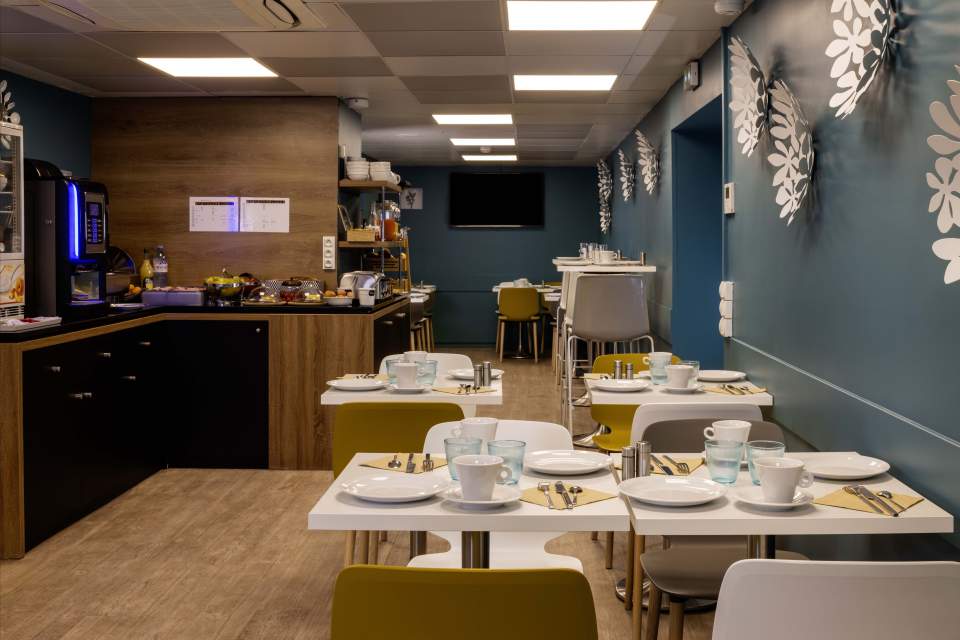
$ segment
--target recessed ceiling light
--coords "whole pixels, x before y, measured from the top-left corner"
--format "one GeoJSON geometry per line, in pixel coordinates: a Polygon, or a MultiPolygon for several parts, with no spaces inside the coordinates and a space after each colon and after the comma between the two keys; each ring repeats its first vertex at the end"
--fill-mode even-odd
{"type": "Polygon", "coordinates": [[[200,78],[225,77],[274,77],[278,75],[252,58],[244,58],[138,58],[138,60],[176,77],[196,77],[200,78]]]}
{"type": "Polygon", "coordinates": [[[512,114],[433,114],[433,118],[438,124],[445,125],[454,125],[513,124],[512,114]]]}
{"type": "Polygon", "coordinates": [[[563,31],[643,30],[656,4],[656,0],[580,1],[517,1],[509,0],[507,4],[509,28],[512,31],[563,31]]]}
{"type": "Polygon", "coordinates": [[[495,161],[508,162],[517,161],[517,155],[513,154],[505,155],[486,154],[482,155],[462,155],[463,160],[470,162],[475,161],[495,161]]]}
{"type": "Polygon", "coordinates": [[[454,146],[515,146],[516,142],[514,138],[451,138],[451,141],[454,146]]]}
{"type": "Polygon", "coordinates": [[[617,75],[514,75],[514,88],[518,91],[605,91],[610,90],[616,79],[617,75]]]}

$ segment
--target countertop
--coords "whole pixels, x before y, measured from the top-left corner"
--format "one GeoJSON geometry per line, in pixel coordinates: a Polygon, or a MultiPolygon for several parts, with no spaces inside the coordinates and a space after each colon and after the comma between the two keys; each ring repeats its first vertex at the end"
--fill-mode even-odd
{"type": "Polygon", "coordinates": [[[135,310],[113,311],[105,315],[92,318],[66,321],[59,325],[41,329],[16,332],[0,333],[0,343],[18,343],[112,324],[129,320],[167,313],[188,314],[223,314],[224,316],[250,314],[303,314],[354,315],[363,316],[372,314],[408,298],[406,295],[397,295],[383,301],[372,307],[351,306],[347,307],[338,307],[327,305],[308,307],[285,305],[257,307],[253,306],[158,306],[135,310]]]}

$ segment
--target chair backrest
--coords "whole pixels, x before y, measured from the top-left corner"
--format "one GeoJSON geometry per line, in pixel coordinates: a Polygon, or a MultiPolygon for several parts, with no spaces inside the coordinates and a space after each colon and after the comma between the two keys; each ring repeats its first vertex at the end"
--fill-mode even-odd
{"type": "MultiPolygon", "coordinates": [[[[438,376],[443,373],[452,369],[472,369],[473,365],[471,359],[467,356],[462,354],[444,353],[436,353],[432,352],[427,354],[427,359],[437,361],[437,370],[438,376]]],[[[386,364],[387,360],[404,358],[402,354],[393,354],[384,357],[381,361],[379,367],[379,373],[386,374],[386,364]]]]}
{"type": "Polygon", "coordinates": [[[539,294],[535,288],[529,287],[514,287],[501,290],[499,302],[500,314],[508,320],[528,320],[532,317],[538,315],[540,310],[540,301],[539,294]]]}
{"type": "Polygon", "coordinates": [[[578,279],[575,292],[577,310],[572,319],[573,334],[586,339],[613,342],[649,335],[650,329],[643,276],[633,274],[586,274],[578,279]]]}
{"type": "MultiPolygon", "coordinates": [[[[643,434],[643,440],[650,442],[653,452],[688,452],[703,451],[704,439],[703,430],[717,420],[726,418],[696,418],[690,419],[661,421],[648,425],[643,434]]],[[[751,428],[748,438],[752,440],[770,440],[784,443],[784,435],[780,426],[774,423],[762,421],[751,421],[751,428]]]]}
{"type": "Polygon", "coordinates": [[[712,640],[809,640],[813,638],[833,638],[849,640],[902,640],[908,638],[957,638],[960,622],[960,562],[844,562],[765,560],[743,560],[733,564],[723,577],[713,629],[712,640]]]}
{"type": "Polygon", "coordinates": [[[375,403],[347,403],[337,407],[333,432],[332,462],[335,476],[340,474],[355,454],[359,452],[414,452],[420,450],[425,436],[432,426],[439,423],[463,419],[463,411],[459,405],[451,403],[375,403]]]}
{"type": "Polygon", "coordinates": [[[418,640],[438,634],[459,640],[529,640],[533,638],[548,638],[552,640],[597,640],[596,617],[590,585],[582,573],[568,569],[435,569],[356,565],[344,569],[337,578],[332,606],[331,640],[369,640],[373,638],[389,638],[393,640],[418,640]],[[499,621],[484,622],[484,617],[510,610],[517,613],[499,621]],[[576,605],[576,615],[558,615],[558,606],[562,609],[576,605]],[[374,602],[376,614],[371,614],[374,602]]]}
{"type": "Polygon", "coordinates": [[[648,426],[657,422],[668,420],[682,420],[698,418],[710,418],[714,420],[729,419],[737,419],[751,421],[762,421],[762,414],[759,406],[743,403],[726,402],[721,403],[686,404],[682,403],[651,403],[638,406],[634,415],[631,431],[631,442],[643,440],[648,426]]]}
{"type": "MultiPolygon", "coordinates": [[[[649,370],[649,365],[643,362],[643,358],[648,356],[648,353],[623,353],[621,354],[613,354],[601,355],[595,359],[592,370],[593,373],[601,373],[612,374],[614,370],[614,364],[615,360],[621,360],[624,365],[631,363],[635,372],[649,370]]],[[[671,361],[674,365],[681,361],[680,356],[673,354],[671,361]]]]}
{"type": "MultiPolygon", "coordinates": [[[[520,440],[527,443],[526,452],[541,450],[560,449],[573,450],[572,436],[567,428],[555,423],[521,420],[499,420],[494,439],[505,440],[520,440]]],[[[452,437],[454,429],[460,426],[459,421],[454,421],[436,424],[428,430],[423,442],[423,451],[433,454],[444,454],[444,439],[452,437]]]]}
{"type": "Polygon", "coordinates": [[[578,272],[569,273],[569,284],[566,288],[566,297],[562,299],[565,303],[564,308],[566,316],[569,320],[572,320],[574,314],[577,288],[579,282],[583,274],[578,272]]]}

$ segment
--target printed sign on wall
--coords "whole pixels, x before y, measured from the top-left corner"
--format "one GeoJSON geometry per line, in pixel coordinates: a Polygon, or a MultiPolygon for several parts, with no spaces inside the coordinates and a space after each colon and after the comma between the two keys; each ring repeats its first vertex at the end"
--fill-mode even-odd
{"type": "Polygon", "coordinates": [[[400,195],[400,205],[401,209],[416,210],[422,210],[423,206],[423,192],[422,188],[406,188],[408,189],[403,189],[400,195]]]}

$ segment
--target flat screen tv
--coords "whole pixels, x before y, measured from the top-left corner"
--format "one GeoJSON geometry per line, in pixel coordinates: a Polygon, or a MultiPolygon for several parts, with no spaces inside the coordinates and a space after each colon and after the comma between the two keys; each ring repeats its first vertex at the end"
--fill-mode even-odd
{"type": "Polygon", "coordinates": [[[454,227],[495,228],[540,227],[544,226],[544,177],[542,173],[533,172],[519,173],[455,173],[450,176],[450,225],[454,227]]]}

